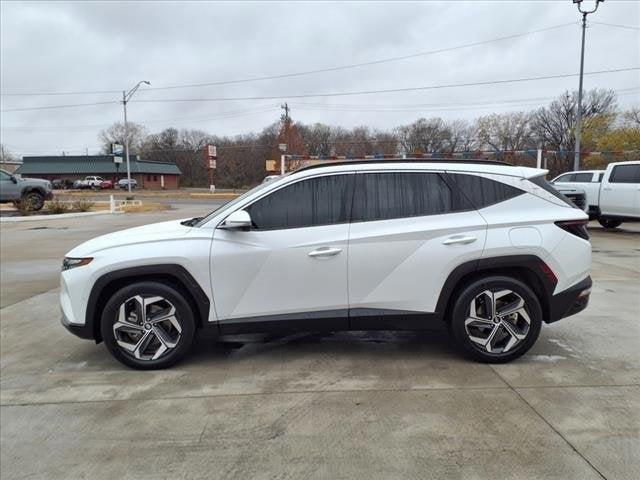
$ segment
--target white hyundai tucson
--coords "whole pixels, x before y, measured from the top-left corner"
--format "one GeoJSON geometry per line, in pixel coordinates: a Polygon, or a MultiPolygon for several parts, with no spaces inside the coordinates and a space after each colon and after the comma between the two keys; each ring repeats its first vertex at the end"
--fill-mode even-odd
{"type": "Polygon", "coordinates": [[[133,368],[151,369],[171,366],[187,354],[198,329],[211,329],[220,335],[252,332],[322,330],[422,330],[437,322],[446,322],[456,343],[471,357],[484,362],[507,362],[523,355],[535,342],[542,326],[583,310],[589,300],[591,249],[586,228],[587,215],[546,183],[544,170],[477,161],[386,160],[345,162],[311,166],[262,184],[205,217],[165,222],[121,231],[95,238],[71,250],[63,261],[60,298],[63,324],[78,336],[104,343],[116,359],[133,368]]]}

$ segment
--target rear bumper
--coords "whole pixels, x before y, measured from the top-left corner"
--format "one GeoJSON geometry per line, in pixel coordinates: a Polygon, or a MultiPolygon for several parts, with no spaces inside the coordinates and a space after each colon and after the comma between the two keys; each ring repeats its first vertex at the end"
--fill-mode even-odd
{"type": "Polygon", "coordinates": [[[588,304],[592,285],[592,281],[590,275],[587,278],[562,292],[552,296],[550,303],[549,317],[545,323],[551,323],[570,316],[580,312],[586,308],[588,304]]]}

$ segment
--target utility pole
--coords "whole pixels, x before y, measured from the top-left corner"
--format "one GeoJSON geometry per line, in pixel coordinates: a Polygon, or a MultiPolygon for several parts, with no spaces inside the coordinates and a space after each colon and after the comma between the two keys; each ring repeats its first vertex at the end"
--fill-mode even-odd
{"type": "Polygon", "coordinates": [[[123,97],[122,101],[123,105],[124,120],[125,152],[126,161],[127,177],[127,181],[128,191],[130,195],[132,191],[131,184],[130,159],[129,154],[129,136],[127,116],[127,104],[130,100],[141,84],[151,85],[149,81],[139,81],[129,92],[123,91],[123,97]]]}
{"type": "Polygon", "coordinates": [[[582,108],[583,86],[584,56],[585,50],[585,36],[587,19],[587,15],[594,12],[598,9],[599,3],[605,0],[595,0],[595,5],[593,9],[589,11],[583,11],[581,8],[581,4],[583,0],[573,0],[573,4],[577,4],[578,10],[582,15],[582,25],[581,48],[579,83],[578,98],[577,113],[575,139],[575,147],[574,166],[573,170],[579,170],[581,150],[582,122],[582,108]]]}

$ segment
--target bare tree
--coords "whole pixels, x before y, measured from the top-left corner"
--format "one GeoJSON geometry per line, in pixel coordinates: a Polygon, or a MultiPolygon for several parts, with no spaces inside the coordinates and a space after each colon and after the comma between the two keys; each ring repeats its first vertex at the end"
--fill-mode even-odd
{"type": "MultiPolygon", "coordinates": [[[[111,153],[111,144],[116,143],[124,145],[125,141],[125,134],[124,123],[118,122],[100,132],[98,137],[100,142],[102,143],[102,151],[106,154],[111,153]]],[[[131,122],[128,122],[129,142],[129,149],[131,153],[136,154],[140,153],[146,140],[148,133],[147,129],[143,125],[131,122]]]]}
{"type": "Polygon", "coordinates": [[[0,162],[8,162],[17,160],[17,157],[13,154],[10,151],[4,144],[0,143],[0,162]]]}
{"type": "Polygon", "coordinates": [[[476,121],[475,127],[477,140],[480,148],[483,149],[487,148],[499,151],[512,150],[520,150],[530,147],[534,144],[530,121],[530,115],[525,112],[511,112],[513,113],[492,114],[481,117],[476,121]]]}
{"type": "MultiPolygon", "coordinates": [[[[533,114],[532,123],[532,129],[535,136],[543,147],[556,150],[575,151],[575,131],[577,115],[577,93],[566,92],[554,101],[549,106],[540,108],[533,114]]],[[[588,125],[589,120],[601,115],[613,115],[616,107],[616,94],[611,90],[595,89],[587,92],[583,99],[583,107],[582,116],[584,124],[588,125]]]]}
{"type": "Polygon", "coordinates": [[[623,113],[622,117],[624,126],[633,127],[640,127],[640,107],[634,106],[629,110],[623,113]]]}

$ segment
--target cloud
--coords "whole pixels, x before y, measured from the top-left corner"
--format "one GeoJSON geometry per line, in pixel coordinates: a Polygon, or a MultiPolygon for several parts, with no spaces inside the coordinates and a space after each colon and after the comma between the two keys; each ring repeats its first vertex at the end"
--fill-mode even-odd
{"type": "MultiPolygon", "coordinates": [[[[507,41],[390,63],[307,76],[232,85],[160,91],[140,91],[135,99],[168,98],[205,98],[225,96],[251,96],[393,88],[578,72],[579,16],[571,2],[466,2],[382,3],[150,2],[71,2],[67,3],[3,2],[1,6],[0,60],[2,92],[113,90],[130,89],[138,80],[149,79],[155,87],[271,75],[349,64],[453,46],[571,22],[575,25],[507,41]]],[[[577,78],[512,85],[487,86],[407,93],[291,101],[293,118],[309,123],[318,121],[346,126],[367,125],[382,129],[413,121],[420,116],[472,119],[487,112],[533,108],[538,100],[511,105],[476,105],[480,101],[550,98],[577,86],[577,78]],[[334,104],[379,105],[446,104],[421,110],[386,112],[336,111],[334,104]],[[301,103],[323,104],[327,107],[306,106],[301,103]]],[[[17,152],[55,152],[97,147],[98,126],[121,120],[121,107],[116,104],[80,108],[2,113],[2,142],[17,152]]],[[[131,103],[130,119],[145,123],[152,132],[170,126],[200,128],[216,135],[231,135],[259,130],[279,117],[278,100],[207,103],[131,103]],[[222,119],[222,112],[243,110],[247,115],[222,119]]],[[[638,32],[593,24],[588,30],[586,71],[640,64],[638,32]]],[[[2,109],[120,99],[118,93],[96,95],[52,97],[2,97],[2,109]]],[[[638,25],[639,3],[607,1],[591,19],[603,22],[638,25]]],[[[601,87],[620,88],[640,86],[639,72],[587,77],[584,88],[601,87]]],[[[638,101],[637,95],[626,95],[619,98],[621,107],[638,101]]]]}

